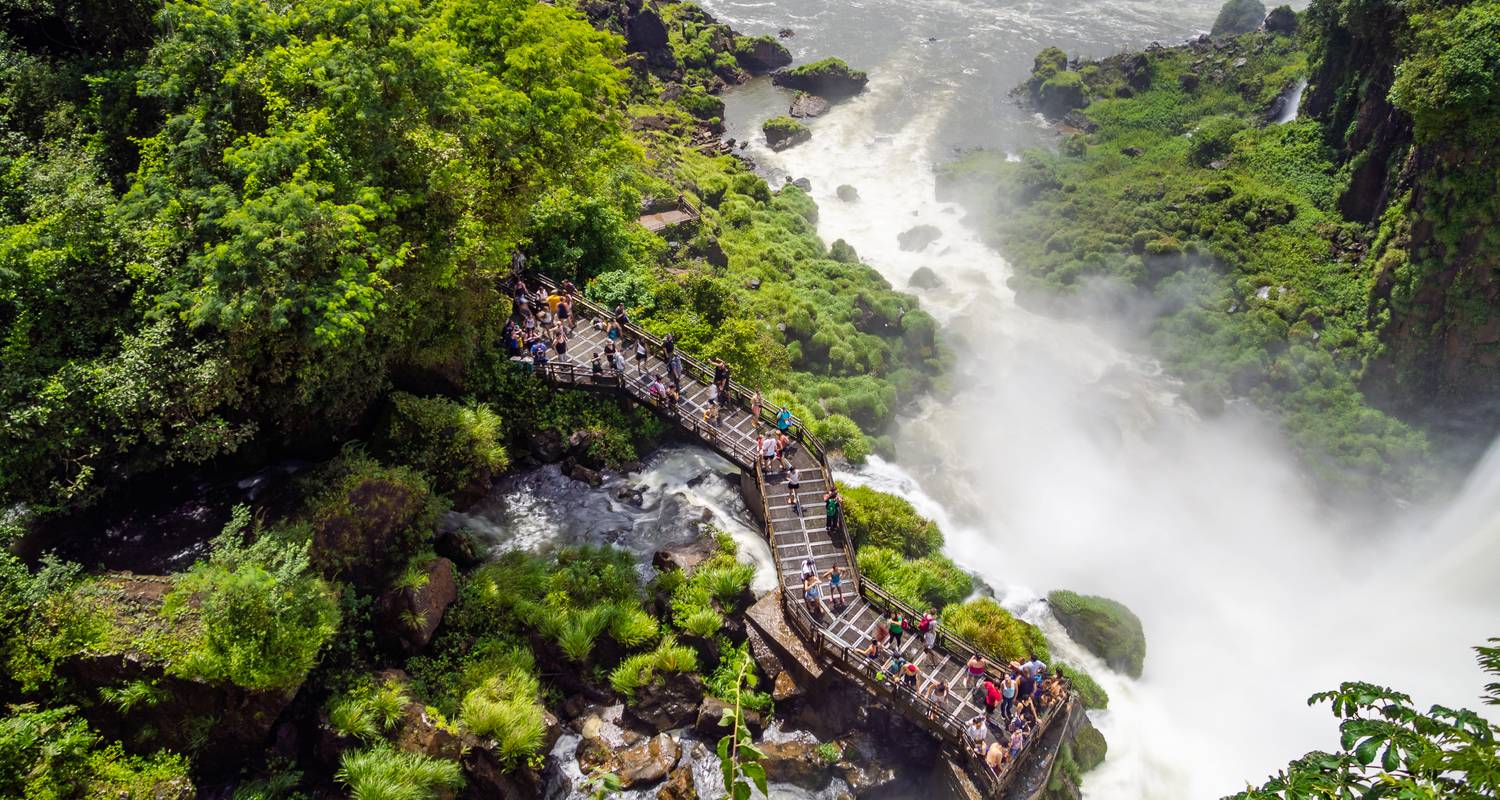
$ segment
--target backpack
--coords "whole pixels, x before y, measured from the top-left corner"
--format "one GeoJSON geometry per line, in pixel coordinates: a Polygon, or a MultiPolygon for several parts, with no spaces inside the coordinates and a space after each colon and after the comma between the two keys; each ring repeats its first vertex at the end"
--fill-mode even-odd
{"type": "Polygon", "coordinates": [[[929,616],[924,616],[918,624],[918,630],[923,633],[930,631],[934,620],[929,616]]]}

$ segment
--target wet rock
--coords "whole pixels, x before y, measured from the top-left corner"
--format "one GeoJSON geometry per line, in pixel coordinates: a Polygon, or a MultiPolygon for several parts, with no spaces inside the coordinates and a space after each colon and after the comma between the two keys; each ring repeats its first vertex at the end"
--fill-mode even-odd
{"type": "Polygon", "coordinates": [[[742,37],[737,42],[735,57],[740,66],[752,74],[762,74],[789,65],[792,61],[792,56],[784,45],[768,36],[742,37]]]}
{"type": "MultiPolygon", "coordinates": [[[[699,706],[694,728],[705,741],[714,742],[728,733],[729,729],[719,724],[725,711],[732,708],[732,704],[715,697],[705,696],[699,706]]],[[[741,712],[744,724],[757,739],[764,730],[765,722],[761,714],[751,709],[742,708],[741,712]]]]}
{"type": "Polygon", "coordinates": [[[524,766],[508,770],[491,747],[474,737],[464,736],[465,747],[460,763],[465,779],[465,785],[459,797],[465,800],[518,800],[541,797],[543,793],[543,781],[537,772],[524,766]]]}
{"type": "Polygon", "coordinates": [[[789,109],[790,115],[796,118],[815,118],[827,113],[830,107],[829,102],[824,98],[805,92],[797,92],[789,109]]]}
{"type": "Polygon", "coordinates": [[[574,464],[569,469],[567,473],[569,477],[589,485],[596,488],[602,486],[604,480],[602,474],[595,470],[580,464],[574,464]]]}
{"type": "Polygon", "coordinates": [[[698,796],[691,766],[682,766],[672,771],[667,780],[658,790],[656,796],[658,800],[698,800],[698,796]]]}
{"type": "Polygon", "coordinates": [[[545,463],[554,463],[562,460],[564,456],[564,443],[560,435],[554,432],[536,429],[531,429],[526,432],[525,439],[528,452],[538,461],[545,463]]]}
{"type": "Polygon", "coordinates": [[[652,564],[658,571],[667,571],[680,568],[685,574],[691,574],[694,569],[714,554],[717,544],[711,537],[705,536],[687,543],[661,548],[653,555],[652,564]]]}
{"type": "Polygon", "coordinates": [[[836,188],[836,195],[842,202],[855,202],[859,200],[859,195],[857,189],[851,185],[843,184],[836,188]]]}
{"type": "Polygon", "coordinates": [[[913,272],[908,281],[908,285],[913,288],[924,289],[933,289],[942,286],[942,281],[930,267],[922,266],[913,272]]]}
{"type": "Polygon", "coordinates": [[[782,702],[796,698],[802,694],[802,690],[797,684],[790,672],[783,671],[774,679],[772,697],[777,702],[782,702]]]}
{"type": "Polygon", "coordinates": [[[1077,109],[1066,113],[1061,120],[1063,127],[1076,131],[1084,133],[1092,133],[1097,130],[1097,125],[1086,115],[1077,109]]]}
{"type": "Polygon", "coordinates": [[[461,527],[440,532],[434,544],[436,554],[451,560],[458,568],[467,569],[475,567],[485,560],[487,548],[481,538],[474,531],[461,527]]]}
{"type": "Polygon", "coordinates": [[[941,237],[941,230],[934,225],[922,224],[913,227],[898,235],[898,243],[901,251],[914,252],[921,251],[941,237]]]}
{"type": "Polygon", "coordinates": [[[1264,24],[1265,30],[1272,33],[1291,36],[1296,33],[1298,26],[1297,14],[1288,6],[1282,5],[1271,10],[1265,19],[1264,24]]]}
{"type": "Polygon", "coordinates": [[[622,788],[628,789],[650,785],[665,779],[676,763],[680,752],[679,744],[669,734],[661,733],[617,754],[619,766],[617,772],[622,788]]]}
{"type": "Polygon", "coordinates": [[[809,178],[804,177],[800,177],[791,182],[793,186],[804,192],[812,192],[812,184],[809,178]]]}
{"type": "Polygon", "coordinates": [[[648,63],[653,66],[666,67],[674,67],[676,62],[669,44],[668,31],[661,17],[649,7],[643,7],[626,22],[625,27],[626,51],[632,53],[639,53],[645,56],[648,63]]]}
{"type": "Polygon", "coordinates": [[[1195,90],[1199,85],[1200,79],[1197,74],[1190,72],[1185,72],[1179,76],[1179,83],[1184,90],[1190,92],[1195,90]]]}
{"type": "Polygon", "coordinates": [[[783,672],[785,668],[776,652],[768,645],[754,627],[747,627],[747,637],[751,654],[761,672],[773,681],[783,672]]]}
{"type": "Polygon", "coordinates": [[[1135,146],[1130,146],[1120,149],[1122,154],[1133,158],[1138,157],[1144,154],[1144,150],[1135,146]]]}
{"type": "Polygon", "coordinates": [[[827,785],[832,776],[832,769],[818,752],[818,743],[810,741],[793,740],[780,742],[761,742],[756,746],[765,754],[762,762],[771,781],[788,783],[813,791],[819,790],[827,785]]]}
{"type": "Polygon", "coordinates": [[[447,608],[456,600],[457,594],[454,565],[447,558],[437,557],[428,564],[420,585],[388,588],[379,598],[377,605],[383,633],[392,638],[408,653],[416,653],[425,648],[438,627],[447,608]]]}
{"type": "Polygon", "coordinates": [[[658,731],[674,730],[696,724],[699,706],[704,696],[704,687],[702,678],[696,675],[669,676],[660,687],[646,693],[638,704],[629,708],[627,712],[628,716],[649,728],[658,731]]]}
{"type": "Polygon", "coordinates": [[[811,136],[811,130],[804,125],[788,117],[775,117],[762,124],[762,130],[769,148],[774,151],[780,151],[809,140],[811,136]]]}
{"type": "Polygon", "coordinates": [[[795,36],[794,30],[789,28],[782,28],[778,30],[777,36],[781,39],[786,39],[795,36]]]}
{"type": "Polygon", "coordinates": [[[587,775],[597,770],[616,772],[619,766],[617,754],[631,748],[644,741],[647,737],[623,725],[622,706],[616,705],[612,707],[591,709],[579,719],[577,727],[581,740],[576,750],[576,757],[581,771],[587,775]]]}
{"type": "Polygon", "coordinates": [[[596,450],[595,446],[603,438],[603,434],[596,430],[580,430],[573,433],[568,437],[566,455],[575,462],[595,470],[603,469],[605,465],[603,459],[594,454],[596,450]]]}
{"type": "Polygon", "coordinates": [[[868,76],[864,72],[852,69],[840,59],[825,59],[819,62],[792,69],[781,69],[772,74],[772,84],[802,91],[834,101],[845,99],[861,93],[868,82],[868,76]]]}
{"type": "Polygon", "coordinates": [[[898,773],[891,765],[899,761],[885,757],[880,745],[867,732],[857,731],[837,741],[842,754],[835,767],[839,777],[849,784],[851,791],[858,797],[868,796],[893,785],[898,781],[898,773]]]}

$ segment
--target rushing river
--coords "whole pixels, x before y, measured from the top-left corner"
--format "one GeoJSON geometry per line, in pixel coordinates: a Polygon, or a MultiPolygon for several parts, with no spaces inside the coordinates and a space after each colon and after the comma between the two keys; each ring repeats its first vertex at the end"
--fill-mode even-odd
{"type": "MultiPolygon", "coordinates": [[[[1176,388],[1117,320],[1095,317],[1088,325],[1039,317],[1018,307],[1005,283],[1011,267],[962,226],[962,209],[934,198],[933,166],[963,147],[984,146],[1013,152],[1046,141],[1047,129],[1006,97],[1026,77],[1035,51],[1054,44],[1073,54],[1099,55],[1152,42],[1174,43],[1209,28],[1219,2],[1072,0],[1044,3],[1001,3],[978,0],[707,0],[710,10],[749,34],[795,29],[787,43],[801,61],[836,54],[871,73],[870,90],[813,123],[813,140],[777,155],[764,151],[758,123],[787,107],[788,95],[760,80],[728,94],[729,135],[753,142],[748,151],[775,182],[787,175],[811,179],[825,239],[843,238],[900,288],[918,266],[932,267],[945,285],[918,294],[940,321],[957,356],[951,395],[931,400],[897,430],[899,466],[878,461],[856,478],[905,495],[945,526],[950,555],[998,588],[1008,605],[1048,625],[1039,597],[1056,587],[1119,598],[1142,616],[1148,636],[1147,673],[1136,682],[1091,663],[1112,697],[1110,709],[1094,717],[1112,745],[1107,762],[1084,781],[1090,798],[1206,798],[1234,792],[1311,748],[1336,746],[1335,724],[1325,708],[1308,709],[1304,698],[1343,679],[1365,679],[1401,687],[1421,702],[1476,706],[1483,681],[1468,648],[1500,633],[1500,455],[1492,453],[1444,508],[1424,508],[1420,497],[1407,515],[1373,524],[1319,504],[1271,425],[1241,405],[1215,420],[1201,420],[1177,400],[1176,388]],[[936,225],[944,236],[922,253],[900,252],[895,235],[918,223],[936,225]],[[861,201],[842,204],[833,191],[845,182],[858,188],[861,201]]],[[[1065,654],[1075,649],[1052,625],[1065,654]]]]}

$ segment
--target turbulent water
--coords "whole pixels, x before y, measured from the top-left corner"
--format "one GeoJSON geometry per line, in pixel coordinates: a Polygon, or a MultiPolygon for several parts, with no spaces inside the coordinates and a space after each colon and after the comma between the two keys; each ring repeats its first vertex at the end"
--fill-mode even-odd
{"type": "Polygon", "coordinates": [[[1046,141],[1047,129],[1011,103],[1006,92],[1025,78],[1035,51],[1054,44],[1073,54],[1099,55],[1151,42],[1173,43],[1207,29],[1219,4],[1068,0],[1010,4],[957,0],[776,0],[751,3],[709,0],[710,10],[750,34],[794,28],[789,44],[800,60],[838,54],[871,74],[869,92],[813,122],[813,140],[776,155],[760,147],[759,122],[786,109],[787,95],[760,80],[728,94],[729,135],[753,142],[747,151],[775,182],[787,175],[811,179],[825,239],[844,238],[898,287],[919,265],[933,268],[945,285],[919,294],[957,354],[951,395],[931,400],[897,431],[899,467],[878,461],[856,478],[908,496],[946,528],[950,555],[997,587],[1009,606],[1044,624],[1065,654],[1088,662],[1112,696],[1110,710],[1094,716],[1112,745],[1108,761],[1084,783],[1089,798],[1204,798],[1233,792],[1313,747],[1336,747],[1335,725],[1325,709],[1305,706],[1308,694],[1349,678],[1398,685],[1421,702],[1476,706],[1482,680],[1468,647],[1500,633],[1500,600],[1493,588],[1500,557],[1500,454],[1492,452],[1446,509],[1425,508],[1421,497],[1407,516],[1371,524],[1319,503],[1271,425],[1243,405],[1212,421],[1200,420],[1177,399],[1176,388],[1117,320],[1096,317],[1087,325],[1040,317],[1018,308],[1005,285],[1010,266],[963,227],[961,208],[934,200],[933,166],[963,147],[984,146],[1012,152],[1046,141]],[[1049,589],[1063,587],[1118,598],[1142,616],[1148,638],[1146,674],[1137,682],[1080,656],[1037,601],[1049,589]],[[922,253],[900,252],[896,234],[918,223],[936,225],[944,236],[922,253]],[[861,201],[842,204],[833,191],[845,182],[858,188],[861,201]]]}

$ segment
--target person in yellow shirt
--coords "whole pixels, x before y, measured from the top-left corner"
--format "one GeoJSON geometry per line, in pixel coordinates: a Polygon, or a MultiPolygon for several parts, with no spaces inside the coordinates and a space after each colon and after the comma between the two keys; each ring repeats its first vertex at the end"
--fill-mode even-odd
{"type": "Polygon", "coordinates": [[[562,302],[562,296],[554,291],[553,293],[549,294],[546,300],[549,308],[549,312],[555,317],[557,313],[558,307],[562,302]]]}

